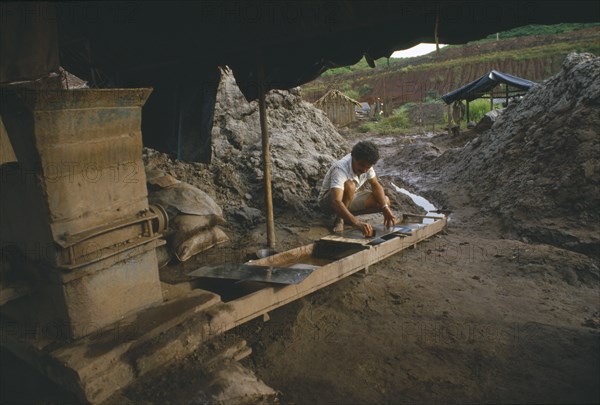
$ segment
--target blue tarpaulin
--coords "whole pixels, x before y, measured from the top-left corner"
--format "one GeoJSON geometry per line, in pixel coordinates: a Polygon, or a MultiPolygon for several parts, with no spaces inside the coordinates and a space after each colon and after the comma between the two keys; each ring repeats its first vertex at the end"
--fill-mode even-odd
{"type": "Polygon", "coordinates": [[[448,104],[458,100],[464,100],[471,101],[481,97],[492,90],[496,86],[501,83],[514,87],[520,90],[527,91],[535,84],[534,82],[504,73],[493,70],[492,71],[484,75],[480,78],[462,87],[442,96],[443,101],[448,104]]]}

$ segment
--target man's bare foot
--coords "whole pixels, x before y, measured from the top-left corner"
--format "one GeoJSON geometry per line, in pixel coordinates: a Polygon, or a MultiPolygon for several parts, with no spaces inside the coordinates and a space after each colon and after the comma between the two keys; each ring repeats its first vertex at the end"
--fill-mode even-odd
{"type": "Polygon", "coordinates": [[[339,217],[336,217],[335,222],[334,220],[333,231],[335,233],[339,233],[343,232],[344,228],[344,222],[343,218],[339,217]]]}

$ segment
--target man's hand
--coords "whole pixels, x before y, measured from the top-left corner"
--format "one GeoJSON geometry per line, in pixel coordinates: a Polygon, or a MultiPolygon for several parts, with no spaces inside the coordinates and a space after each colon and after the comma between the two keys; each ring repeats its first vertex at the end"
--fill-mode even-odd
{"type": "Polygon", "coordinates": [[[373,236],[373,229],[370,224],[363,222],[357,222],[354,226],[359,229],[360,229],[363,234],[364,237],[367,238],[373,236]]]}
{"type": "Polygon", "coordinates": [[[397,218],[395,216],[389,207],[390,206],[385,206],[382,211],[382,212],[384,216],[384,226],[385,228],[389,228],[393,227],[396,223],[397,218]]]}

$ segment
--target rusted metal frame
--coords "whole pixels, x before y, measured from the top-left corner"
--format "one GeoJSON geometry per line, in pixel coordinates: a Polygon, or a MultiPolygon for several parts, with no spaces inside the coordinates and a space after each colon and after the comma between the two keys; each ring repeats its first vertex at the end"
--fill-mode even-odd
{"type": "MultiPolygon", "coordinates": [[[[158,215],[151,213],[146,213],[143,217],[131,218],[111,224],[86,231],[76,235],[68,235],[62,240],[56,241],[59,246],[67,250],[68,258],[68,263],[62,263],[59,267],[70,270],[98,261],[117,254],[119,250],[133,248],[158,238],[162,235],[153,233],[152,221],[158,218],[158,215]],[[79,263],[75,255],[75,248],[80,244],[88,240],[113,231],[136,225],[141,225],[142,231],[140,240],[127,243],[118,249],[114,249],[110,246],[102,248],[97,252],[104,252],[106,253],[96,255],[92,260],[85,260],[79,263]]],[[[124,241],[116,241],[117,244],[124,241]]]]}

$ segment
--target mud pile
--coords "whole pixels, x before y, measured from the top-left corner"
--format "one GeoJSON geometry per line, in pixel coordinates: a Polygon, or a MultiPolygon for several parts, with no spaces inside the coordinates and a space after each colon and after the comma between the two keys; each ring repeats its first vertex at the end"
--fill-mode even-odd
{"type": "MultiPolygon", "coordinates": [[[[146,148],[143,155],[147,170],[160,170],[199,188],[211,196],[224,210],[226,215],[231,212],[241,213],[248,222],[258,222],[264,204],[261,135],[257,102],[247,102],[240,91],[231,73],[224,70],[218,92],[213,129],[213,159],[210,165],[172,160],[168,155],[146,148]]],[[[273,90],[266,96],[271,155],[271,174],[274,205],[276,209],[287,209],[299,214],[314,215],[320,183],[331,163],[348,152],[350,147],[322,111],[301,99],[299,88],[288,91],[273,90]]]]}
{"type": "MultiPolygon", "coordinates": [[[[301,213],[307,213],[313,210],[313,205],[316,201],[319,185],[331,163],[347,153],[349,146],[323,112],[301,98],[299,88],[288,91],[274,90],[266,96],[271,156],[271,171],[274,205],[281,208],[292,208],[301,213]]],[[[214,158],[226,165],[232,165],[241,177],[240,181],[251,194],[262,202],[260,194],[263,179],[261,135],[257,102],[247,103],[231,74],[225,70],[222,78],[217,99],[213,130],[214,158]]]]}
{"type": "Polygon", "coordinates": [[[600,236],[598,230],[600,219],[600,98],[600,58],[590,54],[570,54],[565,59],[560,72],[545,82],[532,88],[520,102],[509,106],[489,130],[460,149],[449,150],[429,165],[440,177],[440,181],[464,185],[469,192],[472,204],[500,217],[508,232],[514,232],[523,239],[560,246],[595,256],[599,256],[600,236]]]}

